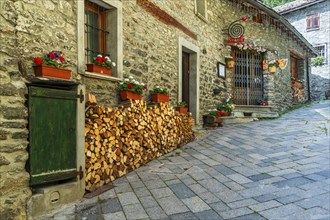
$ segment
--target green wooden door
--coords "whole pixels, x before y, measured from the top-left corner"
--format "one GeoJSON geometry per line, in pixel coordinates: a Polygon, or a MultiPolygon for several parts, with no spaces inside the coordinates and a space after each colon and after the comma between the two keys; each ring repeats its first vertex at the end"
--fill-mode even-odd
{"type": "Polygon", "coordinates": [[[29,169],[31,177],[30,184],[33,185],[74,178],[76,175],[76,105],[77,95],[75,90],[63,90],[30,86],[29,89],[29,138],[30,145],[29,152],[29,169]]]}

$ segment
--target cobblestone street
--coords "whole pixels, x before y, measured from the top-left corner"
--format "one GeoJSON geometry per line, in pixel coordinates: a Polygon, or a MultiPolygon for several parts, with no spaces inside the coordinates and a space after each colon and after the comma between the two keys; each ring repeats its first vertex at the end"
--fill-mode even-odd
{"type": "Polygon", "coordinates": [[[120,219],[176,219],[180,220],[205,219],[285,219],[290,220],[313,219],[328,220],[330,207],[329,128],[329,101],[307,106],[291,112],[275,120],[264,120],[245,124],[227,125],[216,130],[210,131],[208,135],[151,162],[144,166],[113,182],[114,188],[102,194],[91,199],[86,199],[59,211],[46,218],[63,219],[107,219],[111,220],[120,219]]]}

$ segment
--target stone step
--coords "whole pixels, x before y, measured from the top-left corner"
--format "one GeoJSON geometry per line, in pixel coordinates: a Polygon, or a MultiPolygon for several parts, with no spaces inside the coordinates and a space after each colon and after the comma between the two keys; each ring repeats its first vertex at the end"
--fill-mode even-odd
{"type": "Polygon", "coordinates": [[[261,111],[263,112],[267,111],[270,112],[272,108],[272,106],[268,106],[254,105],[236,105],[234,112],[235,111],[252,112],[257,112],[261,111]]]}
{"type": "Polygon", "coordinates": [[[226,117],[222,117],[223,121],[222,124],[224,125],[233,124],[246,123],[258,120],[257,118],[249,117],[240,117],[228,116],[226,117]]]}

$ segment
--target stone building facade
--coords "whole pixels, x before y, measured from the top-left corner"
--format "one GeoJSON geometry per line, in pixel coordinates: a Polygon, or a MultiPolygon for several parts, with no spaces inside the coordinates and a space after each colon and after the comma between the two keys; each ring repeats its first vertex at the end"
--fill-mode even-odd
{"type": "MultiPolygon", "coordinates": [[[[212,0],[198,1],[194,0],[184,1],[120,0],[101,0],[93,1],[106,9],[108,22],[112,28],[107,39],[111,58],[117,64],[113,71],[113,76],[106,76],[85,71],[84,7],[85,2],[80,0],[3,0],[0,3],[0,40],[1,44],[0,53],[1,88],[0,95],[0,139],[1,143],[0,154],[0,176],[1,200],[0,207],[1,219],[25,219],[29,212],[27,204],[31,199],[33,189],[29,185],[29,174],[25,168],[28,157],[28,117],[27,96],[28,92],[26,84],[34,75],[32,66],[34,57],[40,56],[52,50],[61,51],[69,63],[72,70],[71,80],[85,85],[86,91],[96,95],[99,104],[117,105],[119,100],[116,85],[130,75],[147,84],[149,88],[159,85],[169,89],[172,106],[183,99],[182,87],[183,83],[182,70],[183,54],[189,54],[189,108],[199,125],[202,121],[202,116],[235,91],[235,69],[226,69],[226,78],[218,77],[217,62],[224,63],[227,56],[235,50],[261,54],[264,60],[288,59],[292,52],[302,57],[300,76],[304,79],[308,79],[308,59],[316,53],[306,40],[295,33],[291,26],[272,10],[255,1],[244,1],[212,0]],[[233,21],[238,21],[245,29],[245,43],[227,43],[228,34],[224,33],[233,21]],[[245,23],[241,21],[241,17],[250,17],[245,23]],[[215,94],[214,89],[220,89],[220,94],[215,94]]],[[[263,82],[262,91],[263,95],[268,96],[273,111],[280,112],[289,109],[292,105],[290,71],[288,67],[271,75],[265,68],[260,78],[254,80],[263,82]]],[[[150,94],[144,93],[144,99],[148,101],[150,94]]],[[[308,86],[304,95],[308,98],[308,86]]]]}
{"type": "Polygon", "coordinates": [[[325,60],[323,65],[319,66],[312,66],[310,84],[311,82],[311,96],[312,100],[320,100],[324,99],[325,94],[330,88],[330,25],[329,21],[330,13],[330,5],[329,1],[323,0],[314,0],[306,1],[298,0],[275,8],[275,10],[284,16],[311,44],[319,50],[321,56],[324,56],[325,60]],[[319,25],[315,28],[307,28],[307,22],[308,16],[312,15],[316,15],[319,20],[319,25]]]}

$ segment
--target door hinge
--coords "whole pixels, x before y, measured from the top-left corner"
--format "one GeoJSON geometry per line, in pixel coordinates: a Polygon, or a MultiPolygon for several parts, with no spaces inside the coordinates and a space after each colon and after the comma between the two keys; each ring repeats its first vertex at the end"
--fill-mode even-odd
{"type": "Polygon", "coordinates": [[[82,170],[82,166],[80,166],[79,171],[76,172],[76,175],[79,176],[80,181],[82,178],[83,180],[84,175],[84,171],[82,170]]]}
{"type": "Polygon", "coordinates": [[[80,90],[80,94],[76,95],[78,96],[76,97],[80,99],[80,103],[82,103],[84,100],[84,95],[82,89],[80,90]]]}

